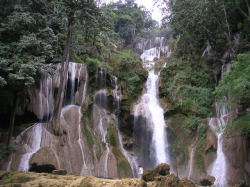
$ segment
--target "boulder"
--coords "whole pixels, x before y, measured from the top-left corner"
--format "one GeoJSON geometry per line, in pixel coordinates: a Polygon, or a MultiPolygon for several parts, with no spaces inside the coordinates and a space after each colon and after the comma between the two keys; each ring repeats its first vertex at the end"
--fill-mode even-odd
{"type": "Polygon", "coordinates": [[[149,169],[145,170],[142,176],[142,179],[145,181],[151,181],[158,180],[162,180],[161,177],[161,176],[165,176],[169,175],[170,167],[168,164],[163,163],[161,164],[160,164],[153,169],[149,169]]]}
{"type": "Polygon", "coordinates": [[[164,163],[160,164],[154,169],[157,173],[158,174],[164,176],[169,175],[170,167],[168,164],[164,163]]]}
{"type": "Polygon", "coordinates": [[[142,176],[142,179],[145,181],[154,181],[156,176],[157,176],[157,172],[153,169],[149,169],[145,170],[142,176]]]}
{"type": "Polygon", "coordinates": [[[59,175],[66,175],[67,173],[67,171],[62,169],[63,170],[54,170],[53,169],[52,174],[59,175]]]}

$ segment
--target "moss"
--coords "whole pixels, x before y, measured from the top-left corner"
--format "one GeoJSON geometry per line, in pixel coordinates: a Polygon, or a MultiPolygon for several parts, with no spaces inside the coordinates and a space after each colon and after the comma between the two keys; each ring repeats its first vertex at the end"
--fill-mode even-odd
{"type": "Polygon", "coordinates": [[[83,133],[85,136],[87,140],[88,144],[91,149],[93,149],[94,142],[93,138],[92,133],[88,130],[87,125],[84,125],[83,129],[83,133]]]}
{"type": "Polygon", "coordinates": [[[132,177],[132,171],[130,165],[127,160],[122,153],[117,147],[113,147],[112,150],[112,151],[115,156],[117,161],[117,165],[118,173],[120,178],[128,178],[132,177]]]}
{"type": "Polygon", "coordinates": [[[202,137],[198,143],[197,148],[195,152],[195,160],[196,164],[198,167],[198,168],[200,171],[201,172],[203,171],[204,165],[203,158],[205,146],[205,137],[202,137]]]}
{"type": "Polygon", "coordinates": [[[108,132],[106,136],[107,142],[113,147],[117,147],[117,137],[116,137],[114,128],[112,128],[112,124],[110,124],[108,128],[108,132]]]}
{"type": "Polygon", "coordinates": [[[185,124],[186,118],[187,117],[179,114],[178,114],[169,118],[168,127],[168,136],[170,147],[171,154],[171,158],[172,160],[176,160],[177,159],[179,164],[188,165],[189,157],[189,147],[192,143],[193,132],[188,128],[187,129],[185,124]]]}
{"type": "Polygon", "coordinates": [[[0,147],[0,164],[2,160],[7,161],[11,153],[16,151],[16,148],[11,146],[7,146],[9,147],[3,145],[1,146],[0,147]]]}
{"type": "Polygon", "coordinates": [[[12,172],[7,172],[1,177],[0,184],[2,185],[12,183],[24,183],[30,181],[34,179],[33,177],[28,177],[26,173],[22,173],[14,171],[10,171],[12,172]]]}

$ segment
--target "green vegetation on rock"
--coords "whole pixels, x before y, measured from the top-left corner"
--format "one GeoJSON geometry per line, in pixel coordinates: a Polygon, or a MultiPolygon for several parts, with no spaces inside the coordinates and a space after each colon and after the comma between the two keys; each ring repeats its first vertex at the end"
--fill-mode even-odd
{"type": "Polygon", "coordinates": [[[203,118],[209,117],[211,114],[211,105],[213,101],[213,97],[212,93],[213,87],[212,72],[204,69],[197,63],[179,59],[174,57],[172,57],[168,63],[167,67],[161,71],[162,84],[162,88],[161,93],[162,97],[166,97],[173,106],[172,110],[178,111],[179,113],[183,113],[187,115],[192,115],[203,118]]]}
{"type": "Polygon", "coordinates": [[[92,149],[94,144],[94,140],[93,139],[92,134],[88,129],[87,125],[83,125],[83,133],[86,138],[90,148],[92,149]]]}

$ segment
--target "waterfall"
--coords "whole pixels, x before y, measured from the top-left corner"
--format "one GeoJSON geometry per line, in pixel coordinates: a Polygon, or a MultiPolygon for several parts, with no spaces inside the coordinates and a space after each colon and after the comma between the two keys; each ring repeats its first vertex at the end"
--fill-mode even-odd
{"type": "MultiPolygon", "coordinates": [[[[8,170],[29,171],[30,167],[30,162],[34,162],[32,155],[37,154],[41,156],[40,150],[46,147],[52,155],[51,156],[54,167],[58,169],[64,168],[71,172],[75,172],[78,170],[74,167],[75,163],[75,156],[71,153],[76,151],[75,145],[79,145],[78,151],[80,149],[83,164],[81,174],[88,169],[84,155],[84,146],[81,127],[81,107],[76,105],[67,105],[62,109],[61,116],[62,127],[65,129],[67,141],[62,148],[60,146],[60,142],[56,136],[51,131],[51,124],[47,123],[38,123],[26,129],[19,135],[13,141],[14,146],[18,148],[16,152],[11,155],[9,161],[6,166],[7,171],[8,170]],[[67,111],[67,117],[68,119],[71,110],[75,111],[77,118],[76,123],[68,123],[64,115],[67,111]],[[60,158],[66,158],[68,162],[61,162],[60,158]]],[[[40,121],[44,121],[49,122],[51,118],[54,108],[54,89],[59,87],[59,79],[57,76],[49,77],[41,78],[39,89],[32,89],[29,91],[31,100],[23,107],[26,107],[36,115],[40,121]]],[[[80,105],[84,102],[86,95],[87,81],[88,75],[86,65],[70,62],[67,79],[71,81],[71,86],[69,91],[70,93],[71,103],[75,97],[77,91],[78,93],[78,104],[80,105]],[[79,81],[83,79],[85,81],[79,81]]],[[[60,70],[61,64],[57,65],[57,70],[60,70]]],[[[19,107],[21,111],[24,108],[19,107]]],[[[46,161],[50,163],[50,160],[46,161]]],[[[38,161],[34,161],[35,164],[38,161]]]]}
{"type": "MultiPolygon", "coordinates": [[[[209,125],[212,130],[216,130],[215,135],[216,133],[217,139],[217,152],[216,154],[217,156],[214,162],[212,163],[211,168],[211,175],[215,177],[216,178],[215,182],[215,186],[219,187],[223,187],[227,186],[227,161],[224,153],[223,152],[223,131],[226,124],[232,122],[231,116],[232,110],[228,110],[224,107],[220,108],[219,105],[220,101],[216,103],[216,118],[213,118],[209,119],[209,125]]],[[[221,76],[230,69],[230,63],[227,64],[223,64],[221,72],[221,76]]],[[[227,100],[226,96],[225,98],[224,96],[224,100],[227,100]]]]}
{"type": "MultiPolygon", "coordinates": [[[[138,177],[138,172],[137,174],[138,166],[138,165],[134,156],[132,156],[129,152],[124,149],[123,144],[122,136],[119,129],[119,112],[117,114],[117,119],[118,133],[118,137],[121,150],[123,154],[129,163],[132,171],[133,177],[138,177]]],[[[115,87],[115,88],[113,91],[112,89],[114,101],[114,107],[119,111],[120,107],[120,100],[122,96],[121,88],[122,87],[118,88],[117,81],[117,77],[113,76],[111,80],[113,83],[115,87]]]]}
{"type": "Polygon", "coordinates": [[[29,161],[32,155],[40,149],[42,133],[42,128],[41,123],[37,123],[36,125],[32,126],[32,127],[27,129],[18,137],[18,141],[21,141],[21,138],[24,133],[28,133],[28,135],[25,142],[23,142],[24,144],[25,150],[26,148],[26,153],[22,155],[18,171],[23,171],[28,172],[29,168],[29,161]]]}
{"type": "Polygon", "coordinates": [[[142,52],[141,59],[143,60],[143,64],[144,68],[148,71],[149,75],[146,84],[146,93],[141,97],[141,102],[134,107],[134,134],[137,152],[139,151],[138,162],[145,168],[151,168],[161,163],[166,163],[170,164],[170,160],[168,150],[168,145],[166,128],[164,116],[164,112],[160,105],[158,96],[159,80],[159,72],[157,75],[154,70],[155,60],[161,57],[162,52],[166,51],[167,47],[163,45],[163,39],[159,38],[156,38],[154,43],[159,43],[159,47],[151,48],[142,52]]]}
{"type": "Polygon", "coordinates": [[[83,175],[83,169],[87,169],[87,167],[84,155],[84,151],[83,147],[84,147],[82,136],[81,123],[81,116],[82,118],[81,111],[81,107],[79,107],[78,112],[79,117],[78,121],[79,121],[78,125],[79,123],[78,128],[78,141],[81,151],[82,156],[83,164],[81,171],[81,173],[79,174],[83,175]]]}
{"type": "Polygon", "coordinates": [[[189,161],[188,168],[189,169],[187,175],[187,179],[191,180],[189,179],[191,178],[193,171],[193,167],[194,155],[195,151],[198,141],[199,137],[199,133],[196,133],[195,141],[193,143],[191,147],[190,153],[190,157],[189,161]]]}
{"type": "Polygon", "coordinates": [[[75,87],[76,71],[76,63],[69,63],[69,73],[71,74],[70,79],[71,84],[70,95],[70,103],[73,103],[74,101],[75,91],[75,87]]]}

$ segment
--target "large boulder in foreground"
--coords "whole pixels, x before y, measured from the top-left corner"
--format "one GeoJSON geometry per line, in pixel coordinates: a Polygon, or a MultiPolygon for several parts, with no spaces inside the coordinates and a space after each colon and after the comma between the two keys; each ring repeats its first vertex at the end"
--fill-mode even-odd
{"type": "Polygon", "coordinates": [[[156,177],[159,176],[164,176],[169,175],[170,167],[168,164],[162,163],[163,164],[159,164],[156,168],[152,169],[149,169],[145,170],[142,176],[142,179],[145,181],[152,181],[156,180],[156,177]]]}
{"type": "Polygon", "coordinates": [[[163,164],[159,164],[154,170],[160,175],[165,176],[170,174],[170,167],[168,164],[164,163],[161,163],[163,164]]]}

